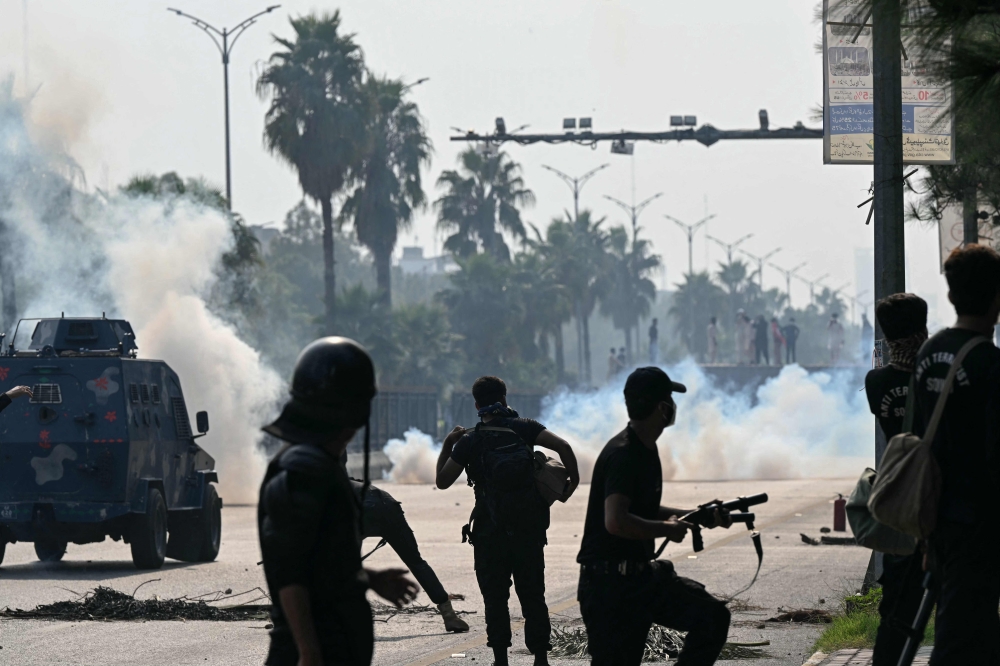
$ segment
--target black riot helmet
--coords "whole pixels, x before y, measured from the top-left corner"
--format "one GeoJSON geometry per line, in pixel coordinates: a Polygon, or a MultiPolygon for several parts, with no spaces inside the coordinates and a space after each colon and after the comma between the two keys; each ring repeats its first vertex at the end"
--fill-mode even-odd
{"type": "Polygon", "coordinates": [[[314,341],[302,350],[296,362],[290,388],[291,398],[276,421],[262,429],[272,435],[293,443],[321,441],[326,436],[346,427],[360,428],[368,423],[372,400],[377,393],[374,366],[367,351],[355,341],[342,337],[326,337],[314,341]]]}

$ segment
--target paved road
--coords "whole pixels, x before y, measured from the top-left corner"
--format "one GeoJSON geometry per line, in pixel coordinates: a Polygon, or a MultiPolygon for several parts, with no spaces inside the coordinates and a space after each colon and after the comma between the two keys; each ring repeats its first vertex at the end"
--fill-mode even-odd
{"type": "MultiPolygon", "coordinates": [[[[819,536],[819,527],[832,525],[832,497],[852,489],[851,479],[813,479],[786,481],[674,482],[665,484],[664,503],[685,506],[712,499],[767,492],[772,500],[755,511],[764,536],[765,560],[758,583],[745,598],[747,608],[736,613],[730,640],[770,640],[769,659],[753,661],[754,666],[800,666],[810,654],[819,626],[757,626],[783,608],[835,608],[839,598],[860,586],[869,552],[858,547],[808,546],[800,542],[799,532],[819,536]]],[[[157,572],[137,572],[130,563],[128,546],[113,542],[72,547],[60,564],[37,563],[31,544],[10,545],[0,571],[0,607],[27,608],[68,598],[102,584],[130,593],[142,582],[158,579],[143,586],[136,596],[165,598],[200,595],[218,590],[248,591],[263,585],[256,535],[254,506],[227,506],[224,512],[223,545],[217,563],[190,565],[170,561],[157,572]]],[[[264,622],[211,623],[207,622],[80,623],[28,620],[0,620],[0,664],[262,664],[268,642],[264,622]]],[[[471,633],[463,635],[445,634],[438,617],[427,614],[396,616],[376,624],[377,640],[375,663],[379,666],[459,662],[451,653],[464,653],[467,661],[491,662],[484,635],[481,598],[474,577],[471,547],[460,543],[460,531],[472,506],[471,489],[464,487],[441,491],[425,486],[387,484],[382,486],[401,501],[425,555],[449,591],[467,596],[456,607],[470,612],[471,633]]],[[[689,544],[671,545],[666,553],[681,574],[702,581],[715,593],[726,594],[746,584],[752,575],[757,561],[746,532],[739,524],[731,529],[705,532],[706,550],[693,559],[689,544]]],[[[567,504],[554,507],[547,551],[547,595],[556,624],[579,624],[579,612],[574,600],[577,572],[575,562],[588,489],[585,485],[567,504]]],[[[378,568],[400,564],[391,549],[381,549],[368,562],[378,568]]],[[[519,631],[512,649],[512,665],[530,664],[519,631]]],[[[511,601],[512,617],[521,617],[516,598],[511,601]]]]}

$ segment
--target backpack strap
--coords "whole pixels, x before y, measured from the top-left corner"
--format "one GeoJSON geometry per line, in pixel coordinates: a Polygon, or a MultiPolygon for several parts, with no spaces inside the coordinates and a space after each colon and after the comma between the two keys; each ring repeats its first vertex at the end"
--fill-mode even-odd
{"type": "Polygon", "coordinates": [[[963,360],[972,349],[983,343],[991,341],[986,336],[977,336],[969,341],[959,350],[954,359],[947,375],[940,395],[936,403],[935,408],[923,437],[924,441],[933,442],[936,432],[943,415],[944,409],[955,378],[963,360]]]}
{"type": "Polygon", "coordinates": [[[915,372],[911,372],[911,377],[908,388],[907,399],[905,405],[904,418],[901,432],[910,434],[913,430],[913,426],[915,402],[915,372]]]}
{"type": "Polygon", "coordinates": [[[476,428],[477,431],[482,431],[499,432],[517,434],[512,429],[504,427],[490,426],[478,424],[476,428]]]}

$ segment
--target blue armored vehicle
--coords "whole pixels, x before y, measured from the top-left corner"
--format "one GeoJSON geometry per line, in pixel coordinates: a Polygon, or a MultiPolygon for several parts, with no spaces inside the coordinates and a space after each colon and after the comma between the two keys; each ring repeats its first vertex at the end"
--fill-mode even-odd
{"type": "Polygon", "coordinates": [[[8,542],[32,541],[39,560],[56,561],[63,557],[68,543],[83,544],[103,541],[107,537],[129,543],[136,568],[159,569],[166,557],[193,562],[215,560],[221,543],[221,501],[213,484],[218,481],[213,458],[194,442],[209,430],[207,412],[197,413],[197,435],[192,430],[178,375],[163,361],[136,358],[136,339],[128,321],[103,318],[23,319],[17,326],[30,322],[35,325],[27,349],[16,349],[13,341],[0,356],[0,392],[21,384],[32,389],[31,399],[17,399],[0,414],[0,562],[8,542]]]}

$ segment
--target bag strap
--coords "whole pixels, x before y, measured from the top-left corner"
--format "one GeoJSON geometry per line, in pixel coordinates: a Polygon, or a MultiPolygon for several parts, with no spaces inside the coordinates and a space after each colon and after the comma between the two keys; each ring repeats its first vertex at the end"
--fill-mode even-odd
{"type": "Polygon", "coordinates": [[[949,395],[955,378],[963,360],[970,351],[978,345],[990,340],[984,336],[977,336],[969,341],[959,350],[954,359],[947,375],[940,395],[936,403],[935,408],[923,437],[924,441],[933,442],[949,395]]]}
{"type": "Polygon", "coordinates": [[[906,433],[912,433],[913,429],[914,412],[915,404],[915,372],[911,372],[911,378],[909,383],[907,397],[905,405],[904,419],[901,432],[906,433]]]}
{"type": "Polygon", "coordinates": [[[500,432],[516,434],[511,428],[491,426],[481,425],[483,426],[477,426],[477,431],[481,431],[500,432]]]}

